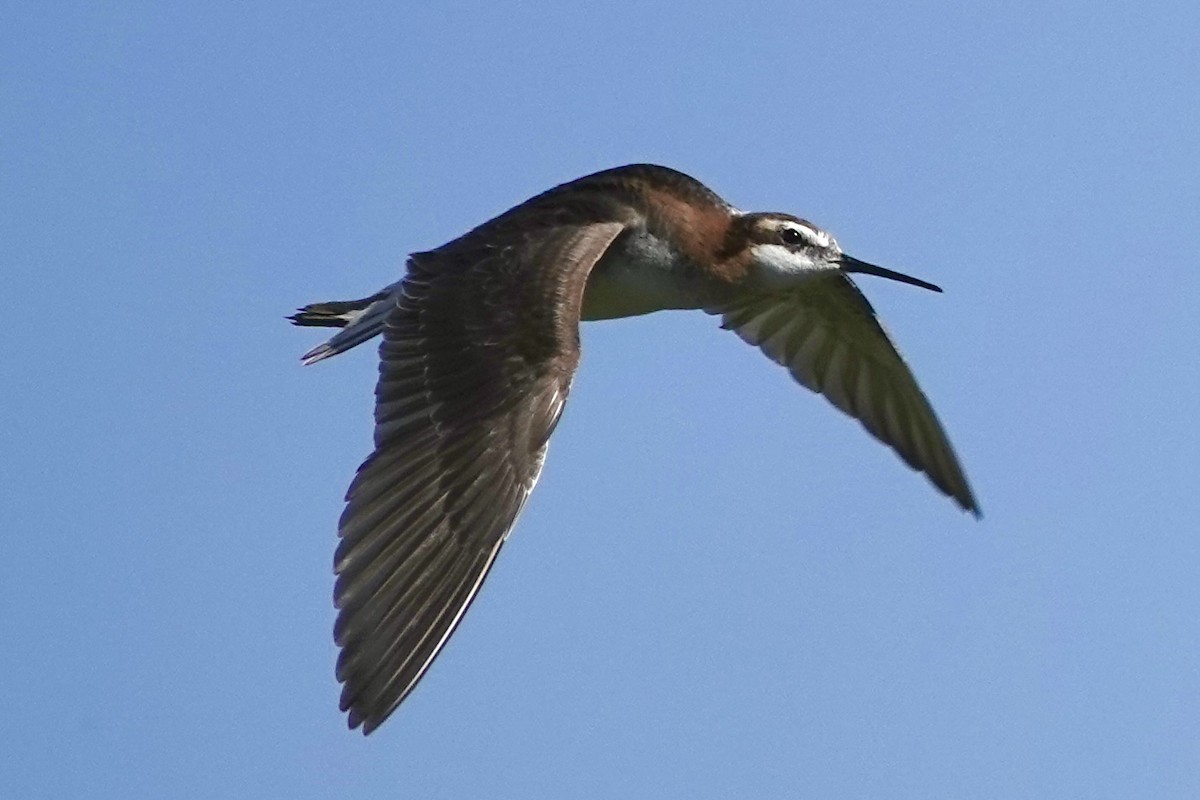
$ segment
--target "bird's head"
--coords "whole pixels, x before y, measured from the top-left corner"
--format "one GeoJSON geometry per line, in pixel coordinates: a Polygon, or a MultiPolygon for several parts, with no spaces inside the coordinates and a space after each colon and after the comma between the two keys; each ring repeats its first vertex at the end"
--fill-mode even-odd
{"type": "Polygon", "coordinates": [[[807,221],[791,215],[779,213],[744,214],[741,230],[745,238],[743,245],[749,253],[749,259],[755,274],[768,286],[779,287],[793,285],[808,278],[832,271],[875,275],[940,292],[940,287],[911,276],[861,261],[844,253],[835,238],[826,231],[807,221]]]}

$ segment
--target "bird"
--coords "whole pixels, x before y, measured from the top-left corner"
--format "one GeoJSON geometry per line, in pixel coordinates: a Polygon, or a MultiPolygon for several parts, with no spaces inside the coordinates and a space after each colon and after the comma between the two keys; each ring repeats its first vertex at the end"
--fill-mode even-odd
{"type": "Polygon", "coordinates": [[[633,164],[598,172],[548,189],[434,250],[411,253],[402,279],[363,299],[307,304],[288,318],[296,325],[342,329],[301,357],[304,364],[319,362],[381,335],[374,413],[374,449],[358,469],[347,491],[334,562],[336,674],[349,727],[370,734],[386,720],[419,683],[472,603],[542,472],[549,439],[560,419],[580,357],[580,323],[671,310],[701,310],[792,373],[794,379],[852,417],[965,511],[980,517],[980,507],[933,407],[850,275],[877,276],[939,292],[937,285],[848,256],[831,234],[797,215],[741,212],[702,183],[680,171],[652,164],[633,164]]]}

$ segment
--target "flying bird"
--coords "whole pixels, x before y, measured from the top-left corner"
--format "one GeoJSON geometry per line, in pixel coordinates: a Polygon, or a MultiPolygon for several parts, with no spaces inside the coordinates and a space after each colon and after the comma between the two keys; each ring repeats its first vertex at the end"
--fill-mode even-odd
{"type": "Polygon", "coordinates": [[[364,299],[307,305],[289,318],[297,325],[342,327],[341,331],[301,357],[305,364],[321,361],[382,334],[375,409],[374,450],[358,470],[347,492],[335,560],[335,640],[340,649],[336,672],[349,725],[369,733],[387,719],[421,679],[471,604],[538,479],[552,432],[560,418],[580,356],[579,321],[628,317],[669,309],[700,309],[790,371],[798,383],[826,397],[967,511],[979,516],[979,505],[931,405],[850,274],[874,275],[941,292],[936,285],[847,256],[831,234],[796,215],[740,212],[697,180],[661,165],[629,165],[589,175],[541,193],[436,249],[410,255],[405,277],[364,299]]]}

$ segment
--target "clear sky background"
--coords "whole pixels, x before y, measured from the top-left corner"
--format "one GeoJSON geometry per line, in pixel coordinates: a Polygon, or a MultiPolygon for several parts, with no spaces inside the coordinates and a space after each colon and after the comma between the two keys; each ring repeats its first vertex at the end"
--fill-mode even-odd
{"type": "Polygon", "coordinates": [[[4,332],[0,379],[0,794],[3,798],[719,798],[1191,798],[1200,796],[1200,311],[1200,7],[1194,2],[921,4],[822,3],[177,4],[8,2],[0,14],[0,263],[4,332]],[[349,734],[335,704],[331,557],[343,489],[370,447],[373,347],[306,369],[297,357],[321,338],[282,319],[304,302],[362,296],[397,278],[407,251],[431,248],[552,184],[634,160],[664,163],[699,177],[740,208],[793,211],[832,230],[850,254],[943,284],[943,296],[867,277],[861,280],[949,429],[986,512],[981,523],[963,514],[858,427],[703,314],[664,314],[585,327],[584,360],[540,485],[476,605],[418,690],[375,736],[349,734]]]}

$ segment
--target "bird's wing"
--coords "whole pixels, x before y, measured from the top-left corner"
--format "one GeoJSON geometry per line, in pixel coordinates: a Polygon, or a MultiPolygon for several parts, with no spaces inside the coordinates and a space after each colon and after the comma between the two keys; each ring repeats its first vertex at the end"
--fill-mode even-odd
{"type": "Polygon", "coordinates": [[[724,326],[789,370],[798,383],[827,397],[838,408],[860,421],[872,435],[895,450],[912,468],[925,473],[936,487],[956,500],[963,509],[979,515],[979,507],[946,434],[911,371],[880,324],[871,305],[848,277],[840,273],[820,276],[787,293],[759,296],[722,310],[724,326]]]}
{"type": "Polygon", "coordinates": [[[583,291],[589,271],[625,226],[617,221],[555,226],[529,237],[515,230],[494,231],[487,237],[466,237],[439,250],[415,255],[384,326],[375,416],[375,450],[360,468],[348,491],[335,562],[336,643],[341,647],[336,676],[344,684],[341,701],[352,728],[362,725],[365,734],[378,727],[416,685],[455,628],[477,592],[540,473],[548,440],[561,414],[578,358],[578,327],[583,291]]]}

